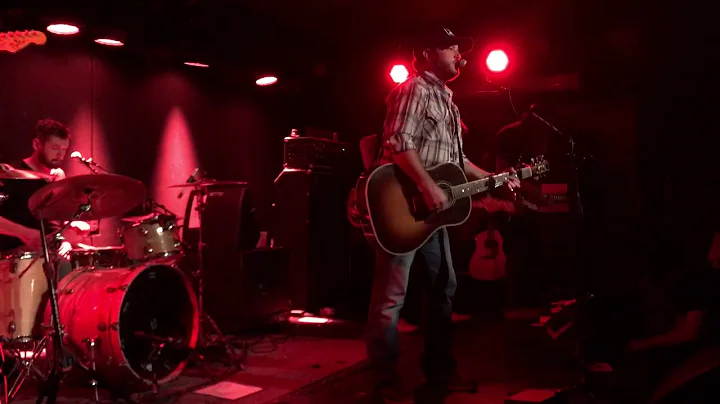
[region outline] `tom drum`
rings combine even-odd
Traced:
[[[179,236],[179,229],[174,219],[170,217],[158,216],[134,223],[121,230],[121,239],[127,252],[128,257],[133,260],[140,261],[145,261],[159,258],[172,257],[182,254],[180,237]]]

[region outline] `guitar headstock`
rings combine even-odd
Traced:
[[[47,42],[47,37],[43,32],[32,30],[28,31],[0,32],[0,51],[7,51],[11,53],[15,53],[32,44],[43,45]]]
[[[538,156],[530,159],[530,164],[524,164],[516,168],[520,178],[523,179],[530,178],[539,179],[546,175],[549,170],[549,163],[542,154]]]
[[[549,163],[542,154],[534,158],[531,158],[531,164],[530,166],[532,170],[533,177],[537,179],[541,178],[545,176],[549,170]]]

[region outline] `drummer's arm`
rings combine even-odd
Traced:
[[[5,235],[26,239],[33,230],[24,226],[9,220],[5,218],[0,216],[0,234]]]

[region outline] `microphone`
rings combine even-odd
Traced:
[[[187,184],[193,183],[196,181],[195,176],[196,176],[198,172],[200,167],[198,165],[186,181]],[[179,193],[177,197],[178,199],[182,198],[182,197],[184,193],[184,189],[182,189]]]
[[[80,152],[78,151],[73,151],[70,155],[71,158],[74,158],[86,165],[89,169],[95,173],[97,173],[96,168],[96,167],[100,167],[95,163],[93,162],[91,157],[89,158],[84,158]]]
[[[458,68],[464,68],[467,64],[468,63],[466,59],[462,59],[458,61],[456,65],[457,65]]]

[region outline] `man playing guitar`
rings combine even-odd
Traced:
[[[438,164],[451,162],[460,165],[471,180],[491,175],[467,160],[462,149],[460,114],[452,99],[452,92],[445,84],[459,76],[459,68],[467,63],[461,59],[461,53],[472,49],[472,38],[456,37],[449,29],[442,29],[419,38],[414,48],[416,74],[392,90],[386,100],[387,110],[381,144],[382,152],[377,165],[394,163],[411,179],[420,191],[428,208],[439,211],[449,208],[448,197],[428,173],[427,169]],[[428,290],[426,347],[422,365],[429,386],[442,391],[475,391],[478,384],[458,376],[451,346],[452,299],[456,288],[456,280],[449,249],[447,232],[444,228],[434,233],[418,250],[395,256],[377,247],[375,273],[368,322],[368,336],[367,347],[369,360],[383,379],[379,387],[380,394],[386,403],[413,403],[413,391],[397,371],[399,355],[397,323],[405,299],[410,269],[417,253],[424,261],[421,269],[426,273]],[[509,187],[520,186],[517,178],[508,181]]]

